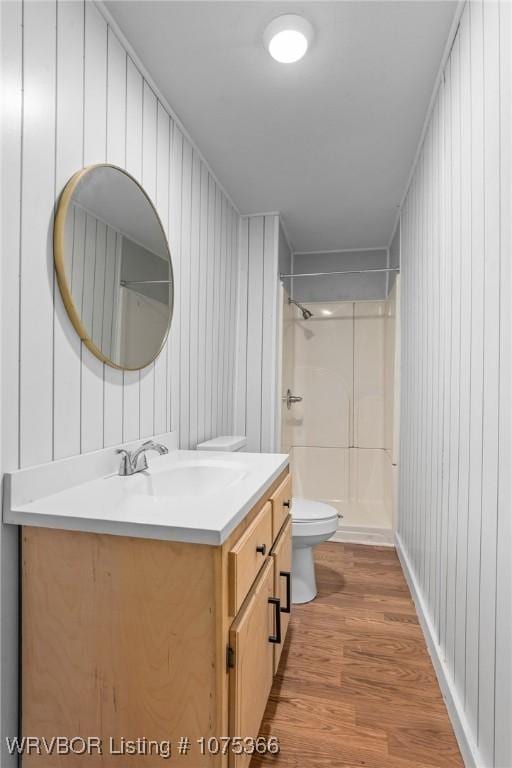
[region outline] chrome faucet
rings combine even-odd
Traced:
[[[148,469],[148,465],[146,452],[151,450],[156,452],[160,455],[167,454],[169,450],[164,445],[157,443],[151,440],[145,442],[133,451],[129,451],[125,449],[118,449],[118,453],[122,455],[119,471],[119,475],[123,476],[132,475],[141,471]]]

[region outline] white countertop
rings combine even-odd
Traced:
[[[262,454],[172,450],[166,456],[148,453],[149,470],[127,477],[111,474],[76,484],[53,493],[46,493],[46,485],[38,478],[22,483],[23,478],[13,473],[9,476],[8,490],[4,499],[4,522],[31,526],[215,545],[221,545],[288,464],[289,458],[286,454]],[[43,475],[43,468],[38,468],[39,474]],[[24,490],[30,486],[31,494]]]

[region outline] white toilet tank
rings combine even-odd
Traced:
[[[244,451],[247,443],[247,438],[244,436],[219,436],[201,443],[196,446],[197,450],[230,452]]]

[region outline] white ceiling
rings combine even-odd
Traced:
[[[139,0],[113,0],[106,5],[242,213],[281,211],[294,249],[299,251],[377,247],[387,245],[412,163],[435,80],[457,3],[409,1],[286,2],[194,2]],[[297,64],[281,65],[270,58],[261,41],[264,28],[277,14],[299,12],[314,24],[315,38],[308,54]]]

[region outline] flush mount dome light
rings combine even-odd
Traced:
[[[263,36],[263,41],[271,56],[280,63],[293,63],[301,59],[305,54],[312,39],[313,29],[309,21],[298,15],[288,14],[277,17],[267,27]]]

